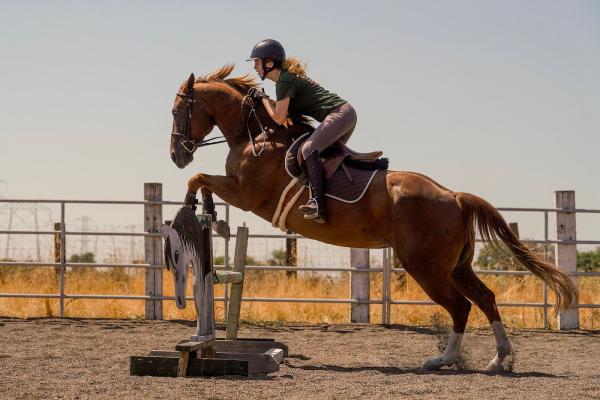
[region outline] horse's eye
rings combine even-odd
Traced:
[[[175,117],[178,113],[177,110],[172,110],[173,117],[174,115]]]
[[[179,254],[177,249],[174,254],[174,260],[176,264],[178,263],[179,259]]]

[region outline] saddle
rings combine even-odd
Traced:
[[[387,170],[389,162],[387,158],[381,158],[383,153],[379,151],[361,153],[353,150],[341,142],[336,142],[320,154],[326,178],[325,189],[326,195],[341,201],[352,203],[358,201],[366,191],[373,177],[378,170]],[[302,144],[308,139],[312,131],[301,136],[293,142],[286,154],[285,167],[288,174],[292,177],[297,177],[302,185],[308,185],[308,180],[304,168],[304,161],[301,150]]]

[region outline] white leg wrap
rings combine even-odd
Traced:
[[[501,321],[494,321],[491,326],[496,340],[496,344],[497,350],[495,357],[491,360],[485,369],[486,371],[490,371],[499,372],[505,370],[503,363],[507,356],[511,355],[511,345],[503,325]]]
[[[454,364],[459,351],[462,340],[463,334],[452,331],[449,338],[447,346],[443,354],[437,357],[432,358],[426,361],[421,368],[421,372],[436,370],[443,366],[450,366]]]

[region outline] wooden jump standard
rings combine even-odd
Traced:
[[[207,293],[201,297],[210,299],[197,305],[200,334],[181,341],[175,346],[175,351],[152,350],[147,356],[130,356],[130,375],[179,377],[192,376],[248,375],[273,373],[279,370],[279,366],[288,350],[285,344],[269,339],[238,339],[239,321],[249,232],[247,227],[238,227],[236,241],[233,271],[213,271],[212,266],[212,251],[211,224],[210,215],[198,215],[205,252],[199,256],[204,263],[208,263],[212,272],[212,284],[205,286]],[[226,338],[216,338],[214,326],[214,297],[212,288],[213,284],[231,284],[231,292],[226,324]]]

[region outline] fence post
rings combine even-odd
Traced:
[[[226,323],[226,339],[231,340],[236,340],[238,334],[240,313],[241,309],[241,302],[244,280],[237,284],[231,284],[231,294],[229,308]],[[233,271],[244,273],[246,260],[249,234],[249,229],[246,227],[238,227],[237,229]]]
[[[351,271],[351,296],[352,300],[366,301],[370,300],[370,271]],[[351,267],[357,269],[369,269],[369,249],[359,249],[351,248]],[[351,306],[351,322],[366,323],[370,323],[370,304],[353,304]]]
[[[391,325],[390,319],[391,321],[390,313],[391,315],[391,281],[392,257],[393,257],[391,248],[383,248],[383,258],[382,295],[382,325]]]
[[[556,247],[556,265],[562,270],[568,274],[572,274],[576,272],[577,268],[577,250],[575,244],[568,244],[558,243]],[[557,240],[576,241],[576,216],[574,212],[565,211],[556,213],[556,224]],[[572,307],[563,312],[559,312],[557,325],[560,330],[579,329],[579,315],[578,308]],[[575,209],[575,191],[555,191],[556,208],[560,209],[571,210]],[[577,276],[570,277],[577,288]],[[579,301],[576,299],[576,306]]]
[[[60,236],[61,230],[61,223],[57,221],[54,225],[54,232],[55,230],[54,239],[54,263],[61,263],[61,234]],[[60,266],[55,266],[54,268],[56,277],[58,278],[60,274]]]
[[[297,238],[286,238],[286,266],[297,266]],[[297,278],[297,271],[286,271],[286,278],[290,279],[291,278]],[[286,232],[288,235],[293,233],[289,230]]]
[[[144,231],[147,233],[160,233],[160,229],[162,220],[162,205],[154,205],[144,204]],[[145,263],[153,265],[163,265],[162,239],[159,237],[145,237]],[[145,272],[145,295],[156,297],[162,296],[162,269],[151,268],[147,268]],[[162,183],[144,183],[144,201],[162,201]],[[145,319],[162,319],[162,300],[152,300],[145,300]]]

